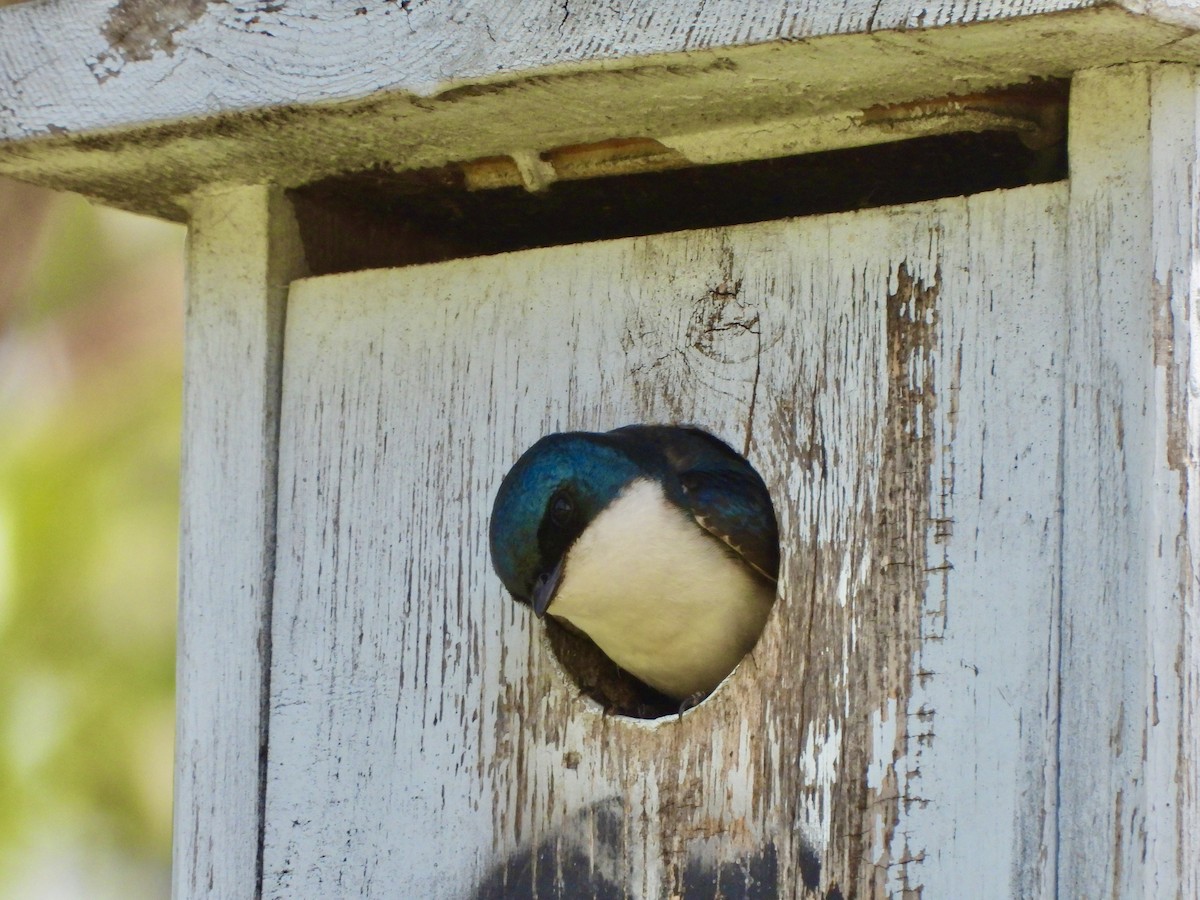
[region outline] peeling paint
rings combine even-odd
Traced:
[[[883,786],[885,775],[893,769],[896,757],[896,750],[900,734],[896,715],[897,709],[895,698],[888,698],[885,708],[871,711],[871,735],[872,755],[866,771],[866,782],[869,789],[877,791]]]
[[[150,59],[159,50],[172,57],[176,49],[175,36],[203,16],[211,5],[225,5],[226,0],[120,0],[109,12],[101,31],[112,52],[126,62]]]
[[[1187,468],[1189,464],[1187,398],[1180,387],[1186,383],[1187,376],[1176,357],[1175,338],[1176,327],[1173,298],[1173,275],[1169,272],[1165,283],[1154,282],[1153,357],[1155,366],[1161,370],[1165,381],[1163,393],[1166,434],[1165,448],[1167,464],[1181,476],[1180,488],[1181,496],[1186,492]]]

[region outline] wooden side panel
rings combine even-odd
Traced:
[[[276,460],[284,310],[288,281],[304,272],[300,245],[287,202],[267,187],[213,191],[197,197],[189,233],[182,492],[173,881],[175,898],[245,898],[257,896],[259,880],[271,593],[274,564]]]
[[[263,894],[270,896],[764,897],[905,895],[999,897],[1039,892],[1053,854],[1053,832],[1040,817],[1052,790],[1056,599],[1064,185],[1055,185],[857,214],[670,235],[300,281],[290,297],[283,396]],[[650,421],[696,421],[748,451],[774,492],[784,540],[780,599],[758,647],[711,699],[683,716],[651,722],[608,716],[577,694],[526,611],[505,596],[486,555],[487,518],[498,481],[522,449],[547,431]]]
[[[1195,765],[1200,756],[1200,656],[1196,606],[1197,399],[1196,309],[1197,275],[1197,78],[1190,67],[1125,67],[1082,74],[1074,86],[1071,104],[1070,352],[1066,400],[1064,478],[1063,642],[1060,833],[1062,837],[1059,887],[1064,896],[1195,897],[1200,887],[1200,786]]]

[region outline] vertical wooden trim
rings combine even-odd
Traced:
[[[1197,221],[1197,76],[1192,68],[1168,65],[1137,65],[1080,73],[1072,91],[1070,128],[1069,347],[1065,405],[1063,600],[1058,893],[1065,897],[1196,897],[1200,857],[1196,765],[1200,700],[1195,593],[1197,403],[1190,385],[1195,383]]]
[[[261,845],[270,655],[270,622],[275,545],[276,471],[284,314],[289,281],[303,273],[303,254],[290,206],[278,190],[259,186],[209,191],[195,198],[188,244],[188,291],[186,324],[179,624],[173,882],[173,897],[257,897],[261,891]]]

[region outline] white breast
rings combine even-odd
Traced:
[[[669,696],[680,699],[712,690],[756,643],[773,601],[775,590],[757,579],[715,539],[702,531],[689,514],[668,502],[657,482],[641,479],[632,482],[589,526],[567,554],[561,586],[547,612],[580,628],[618,665]]]

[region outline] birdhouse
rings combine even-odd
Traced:
[[[0,173],[189,224],[174,876],[175,897],[734,898],[1196,897],[1200,892],[1200,504],[1198,365],[1200,7],[1191,2],[881,3],[401,0],[218,3],[55,0],[0,9]],[[756,646],[706,700],[684,710],[646,710],[599,692],[580,654],[503,589],[488,553],[489,516],[501,479],[523,451],[548,432],[608,430],[631,423],[696,424],[727,442],[761,473],[779,518],[778,593]]]

